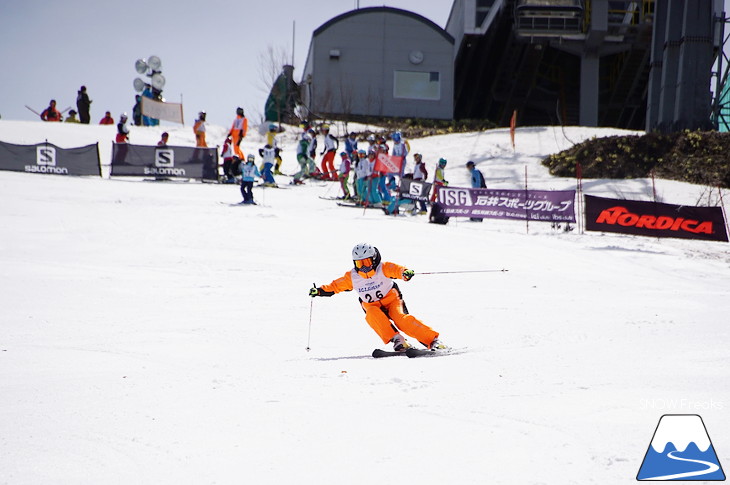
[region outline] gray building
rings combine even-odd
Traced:
[[[374,116],[409,118],[451,119],[453,115],[454,85],[454,39],[445,30],[424,17],[409,11],[387,7],[374,7],[354,10],[333,18],[314,31],[300,86],[303,104],[313,113],[319,115]]]

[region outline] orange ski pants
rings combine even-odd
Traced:
[[[409,336],[428,346],[439,334],[412,315],[408,314],[403,301],[398,290],[393,287],[383,299],[371,303],[361,302],[361,306],[365,312],[365,319],[370,326],[380,337],[384,343],[389,343],[399,330]]]
[[[334,165],[335,151],[330,150],[324,154],[323,158],[321,162],[322,175],[326,177],[330,177],[335,180],[337,176]]]
[[[238,156],[245,164],[245,157],[243,153],[240,148],[240,145],[242,138],[239,131],[235,130],[231,130],[232,142],[232,147],[233,145],[235,155]]]

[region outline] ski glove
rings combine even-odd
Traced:
[[[323,297],[330,297],[334,295],[336,293],[329,291],[325,291],[320,288],[316,287],[312,287],[309,291],[309,295],[312,297],[320,296]]]
[[[405,269],[402,274],[403,278],[405,281],[409,281],[415,274],[415,271],[414,271],[410,269]]]

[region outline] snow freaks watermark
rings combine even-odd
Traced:
[[[662,481],[675,480],[698,481],[724,481],[726,477],[723,470],[702,418],[695,414],[665,414],[660,418],[649,445],[636,478],[640,481]]]
[[[448,216],[459,216],[468,217],[510,219],[553,222],[575,222],[574,200],[576,191],[572,190],[566,191],[505,190],[476,188],[440,187],[438,191],[438,200],[443,206],[443,215]]]
[[[696,412],[706,410],[722,410],[727,409],[726,403],[722,401],[716,401],[712,399],[706,400],[702,400],[678,398],[644,398],[639,400],[640,407],[644,410],[653,410],[661,412],[670,412],[674,411],[681,412]]]

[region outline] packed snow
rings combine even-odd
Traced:
[[[730,463],[730,350],[730,246],[726,243],[635,237],[553,229],[549,223],[453,219],[445,226],[427,223],[427,216],[387,216],[380,211],[343,207],[322,198],[340,195],[337,183],[310,181],[305,186],[288,187],[289,177],[276,177],[284,189],[254,188],[257,206],[241,206],[238,185],[162,182],[107,177],[114,128],[0,120],[0,141],[33,144],[47,140],[64,148],[99,142],[105,178],[83,178],[0,171],[0,484],[360,484],[417,482],[427,484],[632,484],[662,414],[701,414],[721,463]],[[618,130],[574,127],[518,128],[514,151],[506,129],[409,140],[413,152],[422,152],[432,178],[437,159],[447,158],[446,177],[452,186],[469,186],[465,161],[474,160],[491,188],[574,189],[576,180],[551,177],[539,159],[590,137],[626,133]],[[409,311],[440,332],[442,341],[465,352],[436,359],[370,358],[373,348],[387,348],[367,325],[353,292],[311,300],[308,289],[340,277],[352,266],[350,248],[364,240],[378,247],[384,258],[417,271],[411,282],[399,282]],[[660,180],[584,180],[587,194],[643,200],[695,205],[719,205],[718,189]],[[131,143],[154,145],[166,129],[173,145],[193,145],[191,127],[132,127]],[[285,173],[296,172],[294,126],[281,135]],[[253,128],[242,144],[246,154],[263,146],[263,136]],[[209,126],[209,145],[221,144],[226,127]],[[504,269],[508,271],[428,275],[419,273]],[[335,124],[339,136],[354,128]]]

